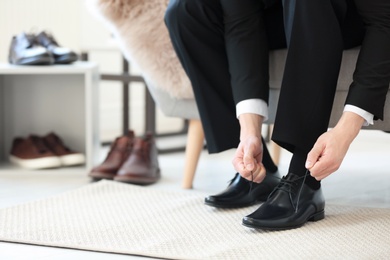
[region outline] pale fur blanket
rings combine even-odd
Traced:
[[[170,40],[169,34],[164,22],[164,14],[169,1],[167,0],[85,0],[90,11],[102,20],[118,41],[121,50],[128,61],[139,68],[146,82],[169,93],[170,97],[182,99],[193,99],[193,92],[190,82],[181,65],[177,57]]]

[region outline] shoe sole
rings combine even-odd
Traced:
[[[137,177],[119,176],[114,177],[114,181],[122,182],[127,183],[141,185],[149,185],[155,183],[161,178],[160,173],[158,170],[158,177],[154,178]]]
[[[74,62],[78,60],[78,57],[74,55],[64,55],[60,57],[57,57],[55,60],[55,64],[69,64]]]
[[[143,185],[149,185],[157,182],[160,178],[153,179],[137,178],[131,178],[133,179],[125,178],[116,178],[115,176],[114,181],[116,181],[126,183],[132,184]]]
[[[325,212],[323,209],[322,211],[315,213],[307,218],[305,222],[297,224],[298,225],[283,227],[275,227],[263,226],[253,225],[248,223],[242,222],[242,225],[251,228],[260,229],[264,230],[277,231],[293,229],[301,227],[309,221],[311,222],[315,222],[321,220],[325,218]]]
[[[59,156],[59,158],[61,162],[62,166],[72,166],[81,165],[85,163],[85,156],[82,154],[68,154],[70,155]]]
[[[56,168],[61,166],[61,162],[59,158],[57,157],[49,157],[33,159],[22,159],[11,155],[10,157],[9,155],[9,160],[13,163],[23,168],[30,169],[34,170],[39,169]]]
[[[236,203],[221,204],[205,201],[204,203],[205,205],[217,208],[240,208],[247,207],[262,203],[266,201],[268,197],[268,195],[260,197],[255,201],[246,203]]]
[[[220,204],[216,204],[209,202],[205,201],[204,203],[205,205],[217,208],[227,208],[225,209],[234,208],[238,208],[249,207],[263,202],[266,200],[258,200],[253,202],[242,204],[226,204],[222,205]]]
[[[98,172],[91,172],[87,175],[90,177],[94,179],[95,180],[99,180],[103,179],[108,180],[112,180],[114,179],[114,175],[106,174],[108,173]]]
[[[17,60],[11,61],[12,64],[17,65],[49,65],[54,64],[54,58],[53,58],[50,56],[37,56],[39,57],[34,57],[24,58]]]

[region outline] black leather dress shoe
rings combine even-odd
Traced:
[[[241,177],[237,172],[235,176],[231,181],[228,187],[223,191],[217,195],[209,196],[205,198],[205,204],[211,206],[221,208],[233,208],[250,206],[261,201],[265,201],[274,188],[278,185],[280,178],[278,173],[267,173],[265,179],[261,183],[257,183],[251,182]]]
[[[60,46],[54,38],[53,36],[45,32],[42,32],[37,35],[36,36],[36,41],[47,49],[53,56],[56,64],[68,64],[73,62],[77,60],[78,59],[78,55],[74,52],[67,48],[63,47]]]
[[[302,226],[308,221],[317,221],[323,219],[325,215],[324,211],[325,205],[325,200],[320,187],[317,191],[312,189],[304,183],[304,176],[298,176],[290,173],[280,181],[280,183],[271,194],[268,200],[264,203],[253,213],[243,218],[243,225],[249,227],[270,230],[279,230],[296,228]]]
[[[8,59],[10,64],[21,65],[49,65],[54,63],[54,59],[50,52],[49,52],[43,47],[35,41],[35,36],[30,34],[22,33],[13,37],[10,46]]]

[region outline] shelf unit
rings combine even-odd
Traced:
[[[50,132],[54,132],[60,136],[66,145],[75,150],[82,152],[86,155],[86,161],[85,168],[89,170],[97,163],[100,144],[99,137],[98,110],[98,90],[100,77],[97,64],[90,62],[80,61],[67,65],[33,66],[18,66],[0,63],[0,168],[14,168],[8,164],[8,155],[14,138],[18,136],[26,137],[30,134],[44,135]]]

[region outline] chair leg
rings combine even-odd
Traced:
[[[281,147],[279,145],[272,141],[269,142],[271,142],[270,144],[272,151],[271,157],[273,160],[275,164],[276,165],[278,166],[280,161]]]
[[[281,147],[277,144],[271,140],[270,141],[271,153],[271,157],[276,165],[278,166],[280,161]],[[272,136],[273,126],[275,125],[271,124],[273,125],[269,125],[269,136]]]
[[[188,132],[187,143],[185,153],[184,178],[183,177],[182,187],[185,189],[192,189],[193,185],[193,181],[195,174],[200,155],[201,152],[204,146],[204,134],[202,126],[201,121],[196,119],[189,120]]]

